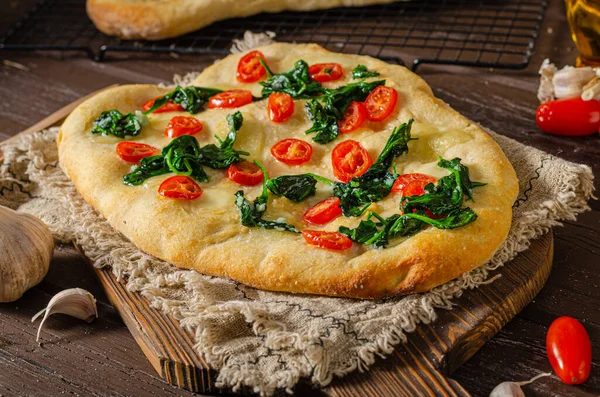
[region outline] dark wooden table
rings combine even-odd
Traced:
[[[58,247],[47,278],[16,303],[0,305],[0,396],[51,396],[65,394],[92,396],[191,396],[195,394],[166,385],[155,373],[102,291],[94,274],[70,247]],[[569,315],[583,321],[592,341],[594,362],[590,379],[582,386],[566,386],[553,379],[543,379],[525,389],[528,396],[591,396],[600,394],[600,216],[600,202],[591,201],[592,211],[555,229],[555,257],[553,271],[544,289],[525,309],[452,376],[475,396],[487,396],[495,385],[505,380],[523,380],[550,369],[545,353],[545,334],[550,323],[558,316]],[[422,67],[419,73],[428,81],[437,95],[466,116],[500,133],[564,158],[592,166],[596,177],[600,176],[600,136],[572,139],[549,136],[539,131],[534,121],[539,64],[547,57],[560,66],[573,63],[577,53],[570,39],[562,0],[551,0],[530,67],[522,71],[493,70],[457,67]],[[200,70],[213,61],[212,57],[133,56],[97,64],[78,54],[0,52],[0,141],[18,133],[59,108],[86,94],[114,83],[154,83],[171,80],[172,74]],[[87,288],[98,298],[100,318],[91,325],[68,318],[51,318],[44,334],[44,344],[40,347],[35,341],[36,325],[29,320],[58,291],[71,287]],[[6,30],[8,24],[33,1],[11,1],[1,9],[0,31]],[[397,358],[391,357],[376,364],[386,371],[392,371]],[[353,375],[343,379],[346,390],[353,389]],[[297,393],[314,395],[315,391],[300,386]],[[356,391],[356,395],[365,395],[364,383]],[[600,179],[596,179],[596,187],[600,192]]]

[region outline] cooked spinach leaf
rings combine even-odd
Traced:
[[[463,202],[463,196],[465,195],[472,200],[472,188],[486,185],[484,183],[474,182],[470,180],[468,168],[460,163],[461,159],[457,158],[450,160],[439,158],[438,162],[438,166],[450,171],[450,175],[440,178],[435,185],[431,184],[426,185],[424,189],[427,194],[420,196],[411,196],[403,198],[401,203],[402,207],[407,214],[416,209],[421,211],[428,210],[435,215],[439,215],[446,214],[461,207]]]
[[[263,216],[267,209],[268,193],[267,187],[268,175],[266,170],[260,162],[255,161],[255,164],[260,167],[263,172],[263,188],[262,192],[252,203],[244,197],[244,193],[242,189],[235,193],[236,199],[235,204],[240,212],[241,224],[247,227],[261,227],[267,229],[275,229],[299,233],[299,230],[292,225],[290,225],[284,222],[262,219]]]
[[[146,179],[171,172],[171,171],[166,164],[163,156],[160,155],[153,156],[144,158],[140,161],[140,165],[131,172],[123,177],[123,182],[128,185],[135,186],[142,184]]]
[[[394,129],[381,153],[375,163],[361,176],[352,178],[348,183],[335,182],[333,185],[333,194],[341,200],[340,207],[345,217],[362,215],[370,205],[370,203],[381,200],[389,194],[394,183],[398,176],[395,172],[392,173],[388,171],[395,159],[403,154],[408,152],[408,142],[414,140],[410,135],[413,119],[410,119],[408,123],[404,123],[400,126]]]
[[[147,121],[145,117],[141,112],[122,114],[119,110],[114,109],[112,110],[102,112],[100,116],[93,121],[93,127],[91,131],[94,134],[100,133],[104,135],[112,135],[123,139],[126,136],[137,136],[141,131],[143,126]]]
[[[200,182],[208,182],[209,178],[199,161],[200,149],[197,140],[193,137],[186,134],[174,139],[174,140],[162,150],[162,155],[164,156],[165,162],[170,171],[178,175],[189,176]]]
[[[183,88],[181,86],[177,86],[172,92],[162,97],[156,99],[152,107],[144,113],[149,114],[153,112],[171,99],[175,103],[180,104],[184,109],[190,113],[195,114],[201,111],[203,107],[208,101],[210,97],[218,93],[222,92],[222,90],[212,88],[208,88],[191,86]]]
[[[358,65],[352,72],[352,78],[355,79],[361,79],[371,77],[377,77],[381,74],[379,72],[371,71],[369,71],[365,65]]]
[[[439,158],[438,166],[449,170],[451,174],[442,178],[435,184],[428,184],[425,188],[426,193],[421,196],[411,196],[403,199],[400,205],[404,215],[396,214],[384,219],[379,215],[373,212],[354,229],[341,226],[339,231],[355,241],[380,247],[385,247],[391,238],[412,235],[423,229],[428,225],[441,229],[453,229],[467,225],[477,219],[477,214],[470,208],[461,208],[465,196],[472,200],[472,188],[486,185],[482,183],[470,181],[468,168],[460,163],[460,159],[446,160]],[[428,215],[436,215],[435,219]]]
[[[269,179],[266,183],[267,188],[275,195],[285,197],[290,200],[296,202],[301,202],[316,193],[316,186],[317,180],[310,174],[302,174],[298,175],[287,175]]]
[[[230,130],[225,140],[221,140],[218,136],[214,136],[220,143],[219,147],[212,143],[199,149],[199,163],[215,169],[220,169],[229,167],[233,163],[241,162],[245,160],[241,155],[249,155],[249,152],[239,151],[233,149],[237,134],[237,131],[241,128],[243,121],[242,113],[238,111],[227,116],[227,119]]]
[[[265,62],[261,59],[260,61],[267,72],[268,80],[260,83],[263,87],[262,92],[263,99],[267,97],[272,93],[277,92],[287,93],[294,98],[308,98],[320,94],[323,88],[320,83],[311,79],[308,70],[308,65],[303,59],[296,62],[293,69],[287,72],[276,74],[272,72]]]
[[[342,119],[345,112],[351,102],[356,101],[362,102],[376,86],[385,85],[385,80],[374,81],[369,83],[362,81],[333,89],[322,89],[323,95],[312,99],[305,104],[305,108],[309,118],[313,123],[312,127],[306,131],[307,134],[314,133],[313,141],[323,144],[333,141],[339,135],[339,130],[337,121]],[[320,101],[324,102],[321,105]]]

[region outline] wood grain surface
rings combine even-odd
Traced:
[[[192,396],[196,394],[170,386],[157,375],[103,292],[96,276],[72,248],[58,247],[47,278],[16,303],[0,305],[0,396],[51,396],[67,394],[91,396]],[[583,386],[567,386],[552,378],[545,378],[525,388],[526,396],[596,396],[600,394],[600,300],[598,267],[600,256],[600,202],[591,201],[592,211],[555,229],[555,257],[552,273],[539,295],[465,363],[452,373],[452,377],[474,396],[487,396],[495,385],[506,380],[523,380],[550,369],[545,354],[545,333],[552,320],[561,315],[569,315],[581,319],[590,335],[593,348],[592,376]],[[498,132],[563,158],[591,165],[596,176],[600,175],[600,138],[596,136],[579,139],[569,139],[545,135],[538,130],[534,121],[538,80],[537,70],[543,59],[549,57],[560,66],[573,63],[577,53],[570,39],[562,0],[551,0],[530,67],[523,71],[509,71],[437,66],[423,66],[419,73],[433,88],[436,95],[470,118]],[[172,75],[202,69],[215,59],[210,57],[140,55],[96,64],[76,54],[0,53],[0,140],[13,136],[70,102],[93,91],[115,83],[154,83],[170,80]],[[54,293],[69,287],[87,288],[98,298],[100,318],[90,325],[71,318],[58,316],[49,319],[42,345],[35,344],[36,325],[29,322],[31,316],[45,305]],[[407,380],[394,377],[406,356],[395,354],[385,360],[379,360],[372,372],[353,375],[335,383],[325,394],[358,395],[390,395],[390,387],[406,388]],[[0,11],[0,31],[4,30],[12,14],[16,14],[34,0],[19,0]],[[299,395],[318,395],[317,391],[302,385],[296,390]],[[376,377],[386,389],[372,390],[371,385]],[[5,59],[25,66],[25,70],[2,63]]]

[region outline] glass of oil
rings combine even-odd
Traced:
[[[600,66],[600,0],[565,0],[567,15],[568,20],[572,34],[572,38],[578,49],[579,55],[576,61],[576,66]]]

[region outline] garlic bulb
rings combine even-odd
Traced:
[[[51,299],[46,308],[43,309],[34,316],[31,321],[34,322],[40,315],[45,314],[39,326],[37,334],[36,341],[39,340],[40,334],[46,319],[50,316],[57,313],[65,314],[85,321],[89,323],[98,317],[96,301],[92,294],[86,290],[79,288],[71,288],[58,293]]]
[[[554,87],[554,94],[557,99],[571,98],[580,96],[583,90],[583,86],[585,85],[597,75],[591,67],[584,67],[578,68],[567,66],[555,73],[552,80]]]
[[[38,284],[47,274],[54,247],[54,239],[49,229],[41,220],[30,215],[17,212],[4,206],[0,206],[0,302],[11,302],[20,298],[25,291]]]
[[[528,381],[514,382],[509,381],[501,383],[494,388],[491,393],[489,397],[525,397],[525,395],[521,388],[521,387],[532,383],[538,379],[543,377],[547,377],[552,375],[552,373],[543,373],[534,377]]]

